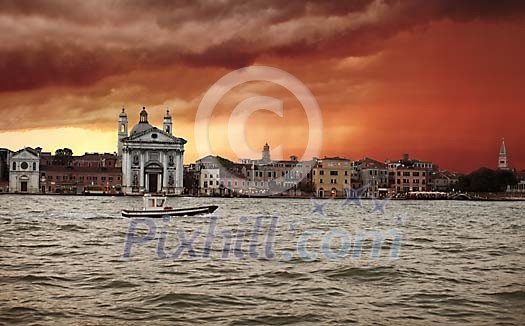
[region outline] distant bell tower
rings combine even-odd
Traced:
[[[505,142],[503,138],[502,143],[500,150],[499,157],[498,168],[502,170],[508,170],[508,163],[507,152]]]
[[[164,117],[163,128],[164,132],[168,133],[168,134],[172,135],[172,118],[169,110],[166,110],[166,113]]]
[[[123,107],[121,112],[119,116],[118,129],[118,156],[122,158],[122,147],[123,147],[122,143],[122,139],[128,137],[128,120],[127,115],[125,112],[125,108]]]
[[[262,155],[262,163],[269,163],[271,162],[270,153],[270,148],[268,144],[269,143],[266,143],[263,148]]]

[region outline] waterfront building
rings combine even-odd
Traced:
[[[8,164],[9,158],[12,153],[13,152],[8,149],[4,148],[0,148],[0,192],[8,192],[9,184],[9,169]]]
[[[317,197],[325,198],[326,197],[336,197],[343,198],[347,196],[351,188],[351,178],[353,169],[352,165],[352,161],[344,158],[336,157],[331,158],[325,157],[325,158],[317,160],[312,171],[312,180],[315,192]]]
[[[10,169],[9,174],[9,191],[15,193],[40,193],[39,179],[40,152],[30,147],[26,147],[10,155],[8,164]]]
[[[220,195],[220,189],[221,181],[220,174],[220,170],[217,166],[217,168],[204,168],[200,170],[200,182],[199,187],[200,191],[200,195]]]
[[[410,159],[409,154],[404,154],[402,159],[394,161],[387,160],[386,163],[388,171],[388,183],[390,186],[390,192],[395,193],[401,192],[422,191],[426,191],[431,189],[430,185],[431,181],[430,176],[438,170],[438,166],[431,162],[414,159]]]
[[[298,161],[296,156],[292,156],[289,160],[272,161],[268,164],[246,164],[234,163],[226,159],[216,156],[209,155],[201,159],[196,162],[196,168],[199,172],[199,194],[204,195],[212,195],[231,196],[235,195],[262,196],[269,195],[302,196],[308,194],[311,190],[312,186],[311,173],[314,161]]]
[[[312,171],[315,161],[298,161],[296,156],[292,155],[289,160],[284,160],[272,161],[268,164],[256,166],[254,165],[250,168],[246,169],[247,178],[253,188],[257,189],[260,192],[266,192],[273,195],[278,194],[289,196],[301,196],[305,195],[312,190]]]
[[[236,194],[248,193],[248,183],[246,179],[246,164],[237,164],[227,159],[217,156],[208,155],[196,161],[195,166],[195,171],[197,171],[198,179],[198,194],[203,195],[232,196]]]
[[[183,194],[183,168],[184,146],[187,141],[182,138],[173,136],[172,119],[170,113],[166,111],[162,130],[149,124],[147,111],[143,106],[138,124],[133,127],[128,136],[128,123],[124,108],[119,116],[119,128],[118,132],[119,152],[121,156],[122,174],[122,189],[125,194],[159,193],[172,194]]]
[[[458,183],[460,174],[456,173],[447,171],[439,171],[431,173],[429,180],[429,186],[430,190],[434,191],[443,192],[448,192],[453,190],[455,185]]]
[[[429,174],[428,170],[414,167],[399,166],[395,171],[395,182],[393,186],[393,191],[399,193],[418,192],[427,191],[428,187],[428,182]]]
[[[358,179],[361,185],[366,187],[362,197],[366,198],[380,198],[386,196],[388,192],[388,170],[386,164],[369,158],[364,158],[364,159],[353,162],[354,171],[357,172]]]
[[[503,138],[502,143],[500,148],[498,164],[498,169],[503,170],[509,170],[508,159],[507,155],[507,151],[504,139]]]
[[[40,170],[41,192],[46,193],[57,193],[74,194],[89,193],[98,194],[102,193],[113,194],[121,193],[122,173],[121,168],[117,166],[118,158],[116,154],[105,153],[101,154],[97,153],[89,153],[79,156],[71,156],[65,159],[56,155],[52,155],[48,152],[44,152],[40,154],[41,159]]]

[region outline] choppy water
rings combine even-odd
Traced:
[[[345,324],[356,322],[367,324],[466,324],[525,324],[525,202],[388,202],[383,215],[379,209],[372,213],[374,201],[365,201],[361,207],[339,201],[325,201],[322,209],[310,200],[171,198],[172,206],[191,206],[215,203],[219,205],[215,239],[211,244],[210,259],[201,259],[210,218],[180,218],[167,222],[158,219],[155,239],[131,248],[131,257],[126,259],[123,255],[130,220],[120,217],[120,209],[140,206],[141,198],[26,196],[1,195],[0,200],[0,324],[141,324],[147,321],[153,324],[190,324],[201,323],[235,325],[258,324]],[[373,241],[364,241],[361,258],[352,257],[358,235],[362,230],[384,232],[396,230],[402,235],[397,260],[388,257],[395,244],[394,239],[386,239],[378,259],[370,258]],[[344,259],[329,260],[321,248],[322,239],[331,229],[348,236],[352,245]],[[197,258],[190,258],[187,250],[177,259],[171,258],[179,244],[178,237],[182,231],[187,240],[195,230],[203,232],[193,243]],[[306,230],[319,232],[306,243],[308,251],[317,255],[313,261],[307,261],[299,256],[297,245]],[[256,216],[264,216],[259,234],[258,259],[248,254]],[[269,260],[264,242],[270,232],[271,216],[278,217],[271,250],[276,255]],[[230,250],[224,251],[223,231],[229,231],[234,239]],[[345,247],[340,237],[332,242],[332,254]],[[141,238],[146,235],[147,226],[140,224],[135,235]],[[245,233],[240,251],[235,251],[235,239]],[[157,248],[169,256],[164,259],[159,258]],[[221,258],[225,251],[230,258]],[[245,258],[238,258],[241,251]]]

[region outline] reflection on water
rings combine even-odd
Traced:
[[[275,253],[275,259],[266,259],[263,242],[257,246],[258,259],[245,254],[242,259],[235,255],[233,241],[228,259],[221,259],[224,252],[224,238],[216,237],[210,250],[210,259],[192,259],[186,250],[178,259],[170,258],[179,245],[178,230],[188,237],[195,231],[203,233],[194,242],[195,252],[202,257],[210,218],[197,217],[178,218],[168,222],[156,221],[155,239],[133,246],[131,258],[123,258],[124,244],[131,220],[121,218],[120,209],[141,206],[142,198],[105,197],[19,196],[1,195],[0,200],[0,290],[0,323],[72,324],[126,324],[152,321],[156,324],[256,324],[381,323],[420,324],[437,323],[520,324],[525,320],[525,251],[523,244],[525,237],[525,202],[388,202],[384,213],[373,212],[374,202],[365,200],[362,207],[337,201],[328,201],[321,214],[311,200],[174,198],[169,201],[172,206],[189,206],[219,204],[217,232],[230,232],[234,240],[244,231],[244,252],[248,253],[256,216],[265,216],[260,237],[265,237],[271,216],[279,218],[272,249]],[[350,254],[341,259],[329,260],[320,249],[322,238],[312,238],[307,248],[318,254],[315,260],[307,261],[297,255],[297,243],[304,231],[316,229],[323,234],[335,229],[347,231],[353,247],[359,230],[378,231],[399,230],[402,234],[399,256],[392,261],[388,254],[393,242],[385,239],[379,259],[371,259],[367,252],[372,246],[370,241],[363,243],[363,255],[358,260]],[[164,250],[169,258],[159,259],[157,253],[161,231],[165,233]],[[342,245],[336,238],[332,244],[336,251]]]

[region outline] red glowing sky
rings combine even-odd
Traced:
[[[525,117],[525,20],[525,3],[521,1],[360,1],[226,1],[220,5],[215,2],[171,1],[83,1],[3,1],[0,5],[0,28],[5,32],[0,35],[0,146],[16,150],[23,146],[40,146],[47,150],[70,146],[75,151],[116,151],[116,120],[121,107],[125,105],[132,124],[136,123],[140,107],[147,106],[152,124],[161,124],[164,110],[168,106],[173,114],[176,135],[187,139],[186,163],[198,158],[194,143],[194,119],[202,96],[221,77],[236,69],[252,65],[263,65],[282,69],[298,78],[309,88],[319,103],[324,122],[322,155],[357,158],[396,159],[406,152],[417,158],[434,161],[443,168],[467,172],[481,166],[496,167],[501,138],[505,137],[511,166],[525,170],[525,139],[522,128]],[[284,100],[284,117],[261,111],[252,115],[248,121],[246,137],[250,146],[258,151],[266,141],[274,148],[281,144],[286,155],[303,153],[308,135],[307,120],[299,102],[287,90],[266,81],[242,85],[228,93],[214,112],[210,132],[212,146],[216,154],[234,158],[232,146],[227,140],[228,119],[236,105],[244,99],[256,95],[271,96]]]

